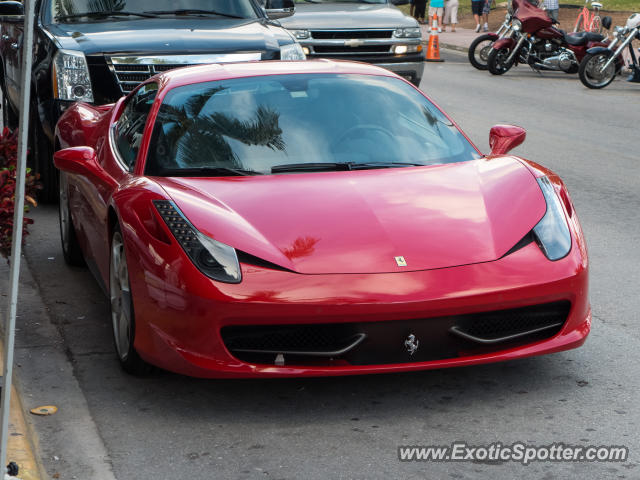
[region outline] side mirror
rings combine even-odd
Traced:
[[[18,1],[0,1],[0,16],[20,16],[24,15],[24,7],[22,3]]]
[[[73,147],[54,152],[54,163],[55,167],[64,172],[93,178],[106,185],[114,187],[117,183],[98,163],[95,150],[90,147]]]
[[[491,150],[491,155],[503,155],[523,143],[526,137],[526,131],[521,127],[510,125],[496,125],[491,128],[489,138],[489,143]]]
[[[268,18],[273,20],[287,17],[292,16],[295,12],[295,5],[294,0],[266,0],[265,8]]]

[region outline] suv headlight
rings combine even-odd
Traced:
[[[53,89],[54,97],[61,100],[76,101],[93,102],[94,100],[88,67],[85,55],[81,52],[70,50],[59,50],[54,57],[52,77],[54,82]]]
[[[395,30],[393,35],[397,38],[421,38],[422,35],[420,27],[412,27],[408,28],[400,28]]]
[[[289,31],[296,39],[301,40],[310,38],[310,34],[309,30],[301,29],[290,29]]]
[[[560,199],[551,183],[547,177],[542,177],[537,179],[539,185],[546,201],[547,209],[544,216],[533,229],[534,236],[538,245],[548,259],[553,261],[558,260],[566,256],[569,252],[571,248],[571,236]]]
[[[300,44],[296,43],[291,44],[280,46],[280,60],[306,60],[306,56]]]
[[[177,241],[197,268],[208,277],[214,280],[226,283],[240,283],[242,279],[241,270],[236,252],[233,247],[217,241],[199,232],[186,218],[173,202],[164,200],[157,200],[152,202]]]

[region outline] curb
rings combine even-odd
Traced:
[[[7,443],[7,463],[12,461],[19,465],[19,473],[17,478],[23,480],[40,480],[43,478],[41,473],[43,470],[34,453],[37,444],[33,432],[28,425],[24,413],[23,402],[14,381],[12,385],[9,421],[9,427]],[[4,346],[0,342],[0,368],[3,368],[4,354]]]
[[[444,43],[440,42],[440,48],[444,49],[457,51],[459,52],[468,53],[468,47],[447,43]],[[428,40],[423,40],[422,43],[424,45],[428,45]]]
[[[453,50],[461,52],[468,53],[468,47],[459,46],[459,45],[450,44],[442,43],[441,41],[440,46],[441,48],[446,49]]]

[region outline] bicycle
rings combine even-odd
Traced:
[[[586,6],[589,0],[585,0],[585,4],[577,17],[575,26],[573,32],[577,32],[582,28],[586,31],[600,33],[602,30],[602,23],[599,14],[602,4],[596,1],[591,1],[591,6],[594,10],[593,15]]]

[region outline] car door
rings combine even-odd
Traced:
[[[146,123],[158,90],[158,84],[150,83],[142,86],[128,98],[117,120],[101,146],[96,146],[98,161],[104,169],[115,181],[116,185],[124,185],[134,176],[133,172],[135,167]],[[79,201],[74,203],[82,210],[82,219],[80,223],[83,225],[87,248],[86,256],[91,258],[90,267],[97,267],[102,278],[108,278],[109,258],[108,211],[110,199],[113,192],[113,186],[92,182],[77,182]]]

